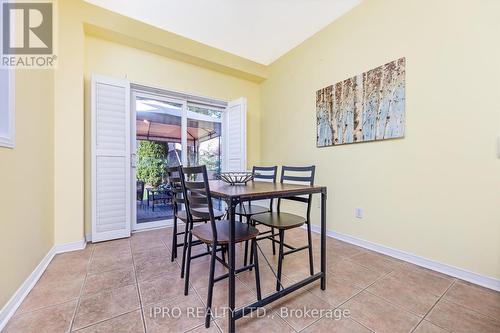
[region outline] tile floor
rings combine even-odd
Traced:
[[[208,257],[193,260],[191,286],[189,296],[183,296],[183,281],[180,277],[180,259],[170,263],[171,228],[134,234],[131,238],[86,246],[85,250],[57,255],[39,281],[2,332],[82,332],[219,332],[227,330],[227,321],[222,310],[227,303],[227,280],[216,284],[213,304],[218,316],[207,331],[203,325],[203,317],[192,316],[191,307],[203,308],[207,291]],[[333,239],[328,239],[328,289],[322,292],[317,284],[298,291],[267,307],[265,316],[241,319],[236,323],[238,332],[414,332],[419,333],[462,332],[500,332],[500,293],[477,286]],[[308,275],[307,254],[303,252],[288,256],[285,260],[283,285],[287,285]],[[237,278],[237,306],[253,302],[256,298],[253,272],[243,272]],[[261,275],[263,294],[273,292],[275,281],[272,273],[261,256]],[[305,230],[291,230],[286,233],[287,242],[297,245],[305,244]],[[277,265],[268,241],[260,244],[271,265]],[[237,247],[237,263],[242,261],[242,248]],[[153,315],[159,309],[166,309],[171,314]],[[314,235],[315,250],[319,249],[319,237]],[[315,262],[319,265],[319,254],[315,253]],[[218,265],[217,272],[222,273],[224,268]],[[299,314],[315,309],[306,316]]]

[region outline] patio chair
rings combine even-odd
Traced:
[[[137,180],[136,185],[137,183],[137,194],[136,199],[139,203],[140,201],[141,206],[143,205],[144,195],[145,184],[143,181]]]

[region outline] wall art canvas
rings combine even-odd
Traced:
[[[404,137],[405,125],[405,58],[401,58],[317,91],[316,96],[317,130],[317,146],[322,147],[370,141],[400,138]]]

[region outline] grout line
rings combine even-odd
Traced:
[[[111,316],[111,317],[91,323],[87,325],[85,325],[77,329],[75,332],[79,331],[85,328],[100,324],[102,323],[116,318],[136,311],[142,309],[139,307],[132,309],[129,311]],[[113,290],[118,288],[109,288],[103,291],[108,291]],[[130,284],[125,286],[119,287],[120,288],[126,287],[134,285],[135,284]],[[87,295],[81,295],[79,298],[89,296]],[[101,274],[99,273],[90,273],[92,274],[88,274],[86,275]],[[107,272],[116,271],[116,268],[115,270],[105,271]],[[90,295],[94,295],[99,293],[98,291],[97,293],[89,294]],[[91,257],[92,258],[94,254],[94,252],[93,252]],[[78,304],[78,308],[80,306],[79,305],[80,301]],[[93,250],[94,251],[95,247],[95,245],[93,249]],[[91,261],[90,259],[89,264]],[[101,272],[104,273],[106,272]],[[136,287],[138,290],[137,286]],[[83,293],[83,288],[82,291]],[[76,315],[76,310],[75,313]]]
[[[146,322],[145,318],[143,305],[142,298],[141,294],[135,266],[134,253],[132,250],[132,246],[131,242],[129,242],[130,246],[130,250],[132,258],[132,266],[133,268],[136,285],[137,293],[138,293],[139,303],[143,325],[144,332],[147,332]]]
[[[360,290],[360,291],[353,295],[343,302],[336,307],[337,308],[339,308],[356,296],[363,292],[363,291],[367,291],[368,293],[367,289],[379,281],[383,279],[392,273],[392,271],[382,275],[376,279],[371,283],[364,288]]]
[[[418,323],[418,325],[409,333],[415,332],[415,330],[419,327],[421,323],[425,322],[435,326],[446,332],[453,333],[455,332],[450,330],[451,329],[444,328],[428,320],[424,319]]]
[[[374,272],[382,274],[364,288],[357,286],[360,290],[348,298],[337,306],[332,306],[333,309],[339,309],[354,298],[363,292],[366,292],[406,312],[416,315],[412,311],[404,309],[403,307],[388,300],[383,297],[374,294],[368,290],[372,285],[398,271],[398,267],[392,269],[388,272],[378,272],[351,259],[367,253],[362,252],[350,257],[339,256],[342,260],[346,260]],[[89,268],[95,257],[96,245],[92,246],[90,257],[85,267],[87,267],[81,288],[78,297],[45,307],[38,309],[26,312],[27,313],[38,311],[45,308],[77,300],[77,302],[70,324],[70,331],[72,331],[81,303],[81,299],[87,295],[83,295],[84,290],[89,276],[119,270],[125,270],[125,268],[119,268],[98,272],[89,273]],[[460,281],[455,278],[450,277],[454,279],[446,289],[423,316],[419,315],[419,320],[415,326],[411,329],[410,333],[414,332],[424,321],[441,328],[448,332],[450,331],[426,319],[429,314],[445,296],[454,285]],[[132,267],[134,274],[136,287],[139,299],[139,304],[141,312],[141,317],[143,321],[143,329],[147,332],[146,322],[144,313],[146,304],[143,303],[136,271],[134,253],[132,249],[131,237],[128,241],[132,260]],[[284,319],[279,316],[276,311],[272,311],[279,321],[283,322],[295,332],[301,332],[314,325],[326,316],[321,317],[299,330],[297,330]],[[138,310],[137,308],[129,311],[88,325],[78,328],[79,330],[102,323]],[[162,237],[160,240],[164,247],[157,247],[145,250],[154,250],[166,248],[169,253],[168,260],[170,265],[170,255],[172,251],[167,244],[169,238]],[[194,291],[196,296],[201,303],[205,304],[198,289],[203,289],[206,287],[196,288],[190,280],[190,290]],[[470,310],[482,315],[490,319],[495,319],[467,306],[450,301],[452,303]],[[237,277],[236,278],[241,284],[253,294],[255,294],[255,290],[248,284]],[[215,324],[217,329],[222,333],[222,328],[217,324],[216,319],[212,317],[212,324]],[[373,330],[350,317],[347,318],[351,320],[373,332]],[[189,329],[188,333],[203,326],[203,324]],[[180,270],[180,262],[177,257],[174,262]],[[310,293],[314,296],[323,299],[315,295],[308,288],[302,289]],[[295,279],[290,279],[283,273],[283,277],[295,283]],[[387,256],[388,260],[402,261]],[[428,269],[432,273],[441,273]],[[180,298],[182,296],[177,296],[170,299]],[[403,261],[403,264],[411,264]],[[178,274],[171,272],[166,274]],[[105,290],[111,290],[116,288],[110,288]],[[262,255],[265,256],[262,250],[261,248]],[[358,247],[357,245],[351,245]],[[89,295],[95,295],[95,293]],[[132,284],[126,285],[131,286]]]
[[[450,284],[446,290],[436,301],[424,315],[420,321],[417,324],[410,332],[410,333],[414,332],[419,325],[423,322],[428,315],[435,307],[438,303],[444,296],[448,291],[450,289],[455,285],[456,281],[456,280]],[[444,329],[447,331],[450,331],[446,329]],[[441,326],[435,325],[439,327]]]
[[[59,302],[37,308],[19,313],[15,312],[15,317],[19,317],[24,316],[24,315],[33,313],[50,308],[56,306],[74,301],[78,299],[78,296],[76,296],[76,297]]]
[[[131,313],[137,311],[141,309],[139,308],[135,308],[131,310],[117,315],[112,316],[108,318],[91,323],[81,327],[71,332],[78,332],[84,329],[98,325],[117,318]]]
[[[280,316],[274,311],[272,312],[274,312],[274,316],[276,316],[276,317],[272,317],[272,318],[274,321],[277,316],[278,320],[281,320],[286,325],[290,328],[291,328],[293,332],[300,332],[293,327],[293,326]],[[319,320],[322,318],[318,319]],[[317,322],[316,320],[315,322]],[[308,326],[310,326],[309,324]]]
[[[401,305],[390,300],[382,296],[376,294],[368,290],[363,290],[367,293],[375,297],[380,299],[389,304],[411,315],[415,316],[419,318],[419,320],[423,319],[424,315],[419,314],[413,311],[414,310],[409,310],[405,308]],[[434,296],[436,295],[431,295]]]
[[[218,321],[213,320],[213,324],[216,326],[220,333],[223,333],[221,326],[216,322]]]
[[[357,292],[352,295],[348,298],[336,306],[333,306],[333,310],[338,309],[355,297],[377,282],[392,273],[392,271],[390,272],[380,276],[371,283],[364,288],[362,288]],[[326,316],[324,315],[317,320],[302,329],[303,330],[304,330],[309,327],[316,323],[320,320]],[[374,332],[373,330],[360,323],[356,321],[356,322],[364,327],[365,327],[371,331]],[[348,318],[350,319],[355,321],[355,320],[350,317]],[[317,297],[319,296],[313,295]]]
[[[72,332],[74,324],[80,305],[82,294],[86,284],[88,274],[88,269],[90,268],[90,264],[92,261],[95,249],[95,245],[92,246],[91,254],[88,261],[84,280],[80,289],[80,290],[76,306],[70,323],[70,327],[69,332]]]
[[[356,323],[365,328],[371,332],[375,333],[377,332],[372,329],[363,324],[356,320],[350,317],[349,318],[349,319]]]
[[[468,304],[461,304],[449,299],[445,299],[442,301],[445,301],[449,303],[451,303],[469,310],[488,318],[489,319],[495,322],[500,322],[500,320],[488,314],[483,313],[477,309],[475,308],[469,307]],[[451,285],[442,295],[442,297],[445,297],[446,293],[451,289]],[[459,279],[455,279],[454,283],[455,282],[460,283]],[[473,284],[473,286],[478,286],[478,285]],[[485,288],[481,286],[479,286],[482,288]]]

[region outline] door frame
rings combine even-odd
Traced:
[[[187,125],[188,119],[209,120],[213,121],[214,119],[208,119],[205,115],[187,110],[189,105],[193,105],[204,106],[208,108],[220,110],[223,114],[221,121],[222,125],[221,146],[221,163],[224,164],[224,154],[227,131],[224,126],[224,116],[228,109],[229,102],[225,100],[221,99],[206,97],[200,95],[171,90],[167,90],[149,85],[142,85],[137,83],[131,82],[126,79],[120,79],[104,76],[97,74],[92,74],[90,95],[91,115],[90,127],[91,137],[91,154],[90,158],[91,188],[91,196],[92,236],[96,230],[95,221],[96,200],[95,181],[96,170],[94,165],[95,159],[92,155],[95,150],[94,134],[97,129],[94,121],[95,115],[95,104],[96,93],[93,82],[99,78],[108,83],[126,83],[127,96],[126,103],[126,108],[130,113],[129,133],[130,137],[127,143],[129,154],[127,154],[128,164],[130,169],[127,190],[130,191],[128,207],[127,208],[130,220],[126,224],[129,237],[131,231],[138,231],[161,228],[171,225],[173,219],[150,222],[139,225],[137,222],[137,214],[136,195],[137,191],[136,176],[136,122],[137,112],[135,102],[136,95],[147,96],[156,99],[175,103],[182,104],[181,139],[181,143],[183,147],[187,147],[188,140]],[[187,164],[187,149],[182,149],[182,161],[184,165]],[[99,241],[100,237],[96,237],[93,241]],[[121,238],[126,235],[120,235]]]
[[[137,151],[136,128],[136,121],[137,113],[135,101],[136,97],[139,96],[182,105],[181,116],[181,140],[182,150],[181,161],[183,165],[187,165],[187,145],[188,141],[187,134],[187,119],[210,120],[215,120],[204,115],[188,111],[188,104],[205,106],[220,110],[223,114],[222,120],[218,121],[222,124],[221,147],[221,154],[225,151],[224,124],[224,114],[227,110],[229,102],[222,100],[168,90],[131,83],[130,96],[131,136],[130,141],[131,153],[131,157],[134,161],[131,168],[131,201],[132,205],[131,214],[131,231],[137,231],[167,227],[173,225],[173,219],[168,219],[150,222],[137,223],[137,209],[136,198],[137,186],[136,179],[137,175],[136,166]],[[223,162],[222,154],[221,158]]]
[[[131,154],[134,161],[131,170],[131,181],[132,211],[131,224],[132,231],[135,231],[147,229],[152,229],[171,226],[173,222],[173,218],[149,222],[139,223],[137,221],[137,202],[136,198],[137,192],[137,170],[136,166],[137,160],[136,119],[137,115],[136,105],[135,101],[137,96],[149,98],[165,102],[168,102],[182,105],[181,114],[181,144],[183,148],[185,147],[184,142],[187,144],[187,133],[185,130],[187,127],[187,121],[185,115],[187,115],[187,102],[184,100],[162,96],[142,91],[135,89],[131,89],[130,99],[131,111]],[[181,155],[181,160],[183,165],[187,159],[187,150],[182,148]]]

